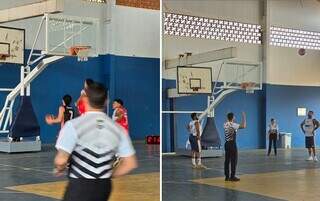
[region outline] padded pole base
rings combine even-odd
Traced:
[[[0,141],[0,152],[11,153],[31,152],[37,152],[41,151],[41,142],[40,140],[38,141],[26,141],[14,142],[4,141]]]

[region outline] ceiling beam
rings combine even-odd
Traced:
[[[175,68],[178,66],[182,66],[195,65],[205,63],[207,63],[220,60],[235,58],[237,57],[237,51],[236,47],[227,47],[229,48],[220,49],[202,53],[192,55],[188,56],[184,55],[183,57],[175,59],[170,59],[165,61],[165,69],[170,69]]]
[[[45,13],[58,13],[63,11],[64,7],[64,0],[46,0],[48,1],[44,1],[16,7],[0,10],[0,23],[15,21],[40,16],[44,14]]]

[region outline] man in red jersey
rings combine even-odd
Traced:
[[[115,99],[113,102],[113,107],[114,111],[112,117],[112,119],[116,122],[122,127],[124,128],[128,135],[129,132],[129,130],[128,117],[126,108],[124,108],[123,104],[124,104],[122,100],[120,99]]]

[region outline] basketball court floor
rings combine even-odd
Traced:
[[[46,201],[61,200],[66,186],[66,177],[55,177],[52,172],[53,168],[52,162],[55,154],[55,149],[51,146],[45,146],[41,152],[35,153],[9,154],[0,153],[0,200],[34,201]],[[115,201],[119,200],[124,201],[134,200],[149,201],[158,200],[160,199],[159,186],[159,145],[146,145],[140,141],[134,144],[136,149],[139,165],[140,166],[129,175],[119,178],[113,179],[113,192],[110,200]]]
[[[240,182],[225,182],[223,165],[224,163],[224,157],[203,159],[203,163],[209,168],[206,170],[191,169],[191,159],[187,157],[173,156],[163,156],[163,162],[162,172],[163,178],[163,201],[168,201],[172,200],[179,201],[188,200],[193,201],[197,200],[206,201],[272,201],[283,201],[287,200],[294,201],[318,200],[320,194],[318,190],[320,179],[319,170],[320,164],[315,162],[305,161],[307,152],[303,149],[295,149],[291,150],[280,150],[277,157],[273,156],[267,157],[264,150],[259,150],[241,151],[239,154],[237,173],[241,180]]]

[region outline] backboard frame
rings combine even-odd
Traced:
[[[4,26],[0,26],[0,30],[3,29],[13,30],[20,31],[23,33],[22,42],[23,43],[22,48],[23,48],[22,53],[22,57],[20,61],[21,62],[17,62],[7,61],[7,60],[6,58],[3,62],[1,59],[0,64],[13,64],[24,65],[25,63],[25,48],[26,42],[25,37],[26,39],[25,34],[25,29],[13,27]],[[10,49],[11,47],[11,43],[10,43],[6,41],[0,41],[0,43],[9,43],[9,47]],[[9,49],[9,53],[11,53],[11,50]]]
[[[212,93],[213,87],[213,82],[212,69],[211,67],[207,67],[183,66],[177,66],[177,93],[180,94],[207,94],[207,95]],[[209,75],[211,86],[210,84],[210,89],[206,92],[200,92],[191,90],[189,91],[182,91],[179,82],[180,84],[179,71],[181,69],[193,69],[204,70],[204,69],[209,71],[210,73],[210,77]],[[201,77],[195,77],[194,80],[200,80],[200,89],[202,85]],[[190,89],[192,88],[190,80],[190,77],[189,79],[189,85]]]
[[[227,73],[225,72],[233,69],[237,71],[236,76],[231,72],[232,73],[228,75],[228,80],[221,80],[220,75],[220,71],[215,79],[214,84],[214,95],[219,93],[223,90],[230,89],[244,90],[248,93],[252,93],[257,90],[262,90],[263,82],[263,67],[262,62],[255,62],[238,60],[235,60],[231,61],[225,61],[222,63],[219,71],[223,70],[223,73]],[[243,88],[242,84],[246,84],[244,83],[250,83],[250,84],[249,88]],[[240,75],[239,76],[239,71],[242,71]],[[218,83],[222,84],[218,86],[217,83]]]

